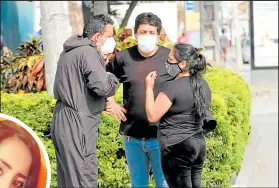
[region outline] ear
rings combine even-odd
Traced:
[[[100,39],[100,35],[101,37],[100,33],[96,33],[92,36],[91,40],[95,42],[99,41]]]
[[[157,35],[156,40],[156,44],[158,44],[160,40],[160,35]]]
[[[188,63],[184,60],[180,62],[180,66],[182,70],[187,70],[188,68]]]

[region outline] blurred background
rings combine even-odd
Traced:
[[[198,48],[203,48],[202,52],[213,67],[219,67],[233,71],[240,75],[251,88],[252,94],[251,126],[252,130],[250,140],[246,148],[242,166],[240,171],[232,181],[239,186],[244,185],[248,187],[278,187],[278,181],[278,1],[272,1],[57,1],[53,2],[47,1],[1,1],[1,50],[3,55],[13,57],[7,60],[1,56],[1,88],[12,93],[27,93],[47,90],[51,95],[52,85],[56,69],[56,64],[64,42],[70,35],[82,33],[84,22],[93,14],[105,13],[111,15],[115,23],[116,31],[117,51],[135,44],[133,34],[134,21],[137,15],[143,12],[151,12],[157,14],[162,19],[163,29],[160,35],[159,45],[169,46],[178,41],[192,44]],[[19,61],[19,67],[11,68],[11,64]],[[36,73],[31,77],[25,77],[31,70]],[[22,66],[26,66],[25,73],[20,73]],[[45,71],[48,76],[46,82],[44,77]],[[6,44],[2,46],[2,36]],[[33,63],[28,63],[30,56]],[[15,73],[19,75],[13,77]]]
[[[95,8],[93,1],[69,1],[68,6],[68,11],[73,29],[72,33],[79,33],[82,31],[83,23],[91,14],[95,10],[100,11],[105,8],[108,13],[114,17],[116,27],[122,27],[133,28],[135,18],[140,12],[149,11],[155,13],[161,18],[165,32],[172,42],[176,42],[179,36],[183,35],[186,41],[198,47],[204,47],[206,56],[219,64],[221,47],[220,44],[221,30],[225,28],[227,37],[230,41],[230,46],[228,53],[236,56],[236,62],[234,66],[238,66],[241,70],[243,66],[239,64],[250,64],[249,67],[254,68],[278,67],[277,56],[278,58],[278,3],[273,1],[171,1],[111,1],[95,2]],[[28,40],[31,36],[41,32],[41,10],[39,1],[1,1],[1,33],[5,40],[10,50],[15,50],[21,43],[21,41]],[[239,39],[241,44],[240,51],[236,48]],[[227,64],[233,64],[231,61]],[[250,48],[253,44],[253,49]]]

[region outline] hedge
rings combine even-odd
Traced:
[[[245,146],[247,142],[250,129],[249,119],[251,107],[251,92],[249,87],[241,77],[232,71],[218,68],[210,68],[204,76],[211,88],[212,92],[212,102],[211,109],[213,116],[218,120],[218,126],[216,130],[207,136],[207,158],[202,180],[203,187],[225,187],[230,185],[230,179],[233,172],[239,172],[241,165]],[[48,129],[51,124],[55,100],[44,92],[40,93],[19,95],[2,93],[1,109],[3,113],[16,117],[31,127],[43,141],[47,149],[51,161],[52,175],[52,181],[51,186],[56,188],[56,173],[55,152],[51,140],[47,137]],[[103,113],[100,129],[100,134],[97,148],[99,171],[99,187],[109,188],[120,188],[129,187],[130,183],[129,173],[127,168],[123,146],[123,138],[119,135],[118,130],[119,126],[115,120],[107,114]],[[122,89],[120,88],[116,96],[117,102],[122,102]],[[152,181],[152,188],[155,183]]]

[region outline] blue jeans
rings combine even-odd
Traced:
[[[151,165],[156,185],[157,188],[167,188],[168,186],[163,175],[161,166],[160,153],[159,147],[157,139],[138,139],[130,137],[125,136],[124,141],[125,152],[129,170],[131,179],[132,188],[144,188],[148,187],[149,173],[149,165]]]

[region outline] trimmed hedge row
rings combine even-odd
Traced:
[[[230,185],[230,178],[233,172],[239,172],[241,166],[244,150],[248,139],[249,127],[249,120],[251,105],[251,93],[249,87],[241,77],[232,71],[216,68],[210,68],[204,76],[209,83],[212,91],[212,102],[211,109],[213,116],[218,120],[218,128],[207,136],[207,144],[208,148],[206,165],[203,171],[203,187],[225,187]],[[2,93],[1,109],[3,113],[16,117],[31,127],[43,141],[47,149],[51,161],[52,173],[52,181],[51,186],[56,188],[56,173],[55,152],[51,140],[45,136],[51,123],[55,101],[52,97],[44,93],[18,95]],[[101,120],[99,139],[97,147],[99,170],[99,187],[121,188],[129,187],[130,180],[123,149],[123,138],[119,135],[118,130],[119,126],[113,118],[104,113]],[[116,96],[117,102],[122,102],[122,88],[120,88]],[[150,182],[153,186],[155,182]]]

